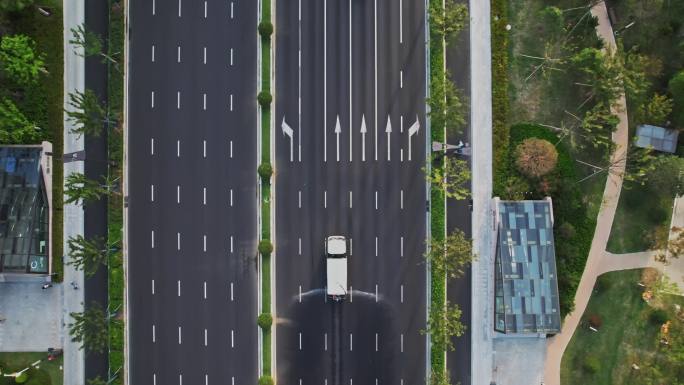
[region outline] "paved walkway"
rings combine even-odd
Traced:
[[[0,315],[4,320],[0,325],[0,352],[46,352],[49,347],[62,348],[62,301],[63,295],[62,288],[63,284],[55,284],[47,290],[40,289],[44,281],[37,280],[33,282],[7,282],[0,284]]]
[[[616,149],[611,158],[611,162],[618,162],[613,172],[609,173],[605,188],[595,231],[586,265],[575,296],[575,310],[566,316],[560,333],[548,340],[544,377],[546,385],[560,385],[560,367],[562,356],[577,326],[589,300],[597,276],[605,272],[602,266],[607,243],[610,233],[621,191],[625,166],[625,154],[628,144],[628,122],[624,95],[618,99],[616,108],[611,108],[612,112],[618,116],[620,121],[612,137]],[[614,50],[616,45],[605,3],[600,2],[591,9],[592,15],[598,18],[597,34],[603,39],[607,47]],[[615,262],[615,267],[620,267],[621,262]]]

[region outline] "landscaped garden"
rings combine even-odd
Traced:
[[[672,289],[654,269],[632,270],[608,273],[599,277],[588,305],[564,355],[561,367],[561,384],[608,385],[616,384],[631,385],[681,384],[684,377],[684,329],[684,296],[668,294]]]
[[[63,376],[62,369],[63,357],[59,356],[55,360],[47,361],[47,352],[4,352],[0,354],[0,385],[12,385],[20,383],[27,385],[61,385],[63,382]],[[16,373],[25,369],[30,368],[18,377],[6,376],[5,375]],[[32,365],[40,360],[36,366]]]

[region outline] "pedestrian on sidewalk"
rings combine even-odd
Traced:
[[[74,290],[78,290],[78,286],[75,281],[71,281],[71,283],[70,283]]]
[[[42,285],[42,290],[45,290],[53,286],[51,283],[46,283]]]

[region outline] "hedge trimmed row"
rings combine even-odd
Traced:
[[[491,0],[492,68],[492,102],[493,146],[493,189],[494,195],[501,195],[507,173],[508,162],[507,161],[510,135],[509,126],[507,121],[509,110],[508,85],[508,33],[505,28],[508,23],[508,6],[506,0]]]

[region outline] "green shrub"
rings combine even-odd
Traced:
[[[669,317],[666,311],[662,309],[655,309],[649,313],[649,321],[653,324],[659,326],[667,322]]]
[[[272,101],[272,95],[267,91],[263,91],[259,93],[257,97],[259,105],[264,108],[268,108],[270,105]]]
[[[258,173],[262,180],[267,181],[269,180],[273,173],[273,170],[271,164],[269,163],[264,162],[259,165],[258,169]]]
[[[260,377],[258,381],[258,385],[273,385],[274,383],[273,379],[271,376],[267,375],[264,375]]]
[[[680,70],[675,76],[673,76],[670,80],[668,84],[669,91],[672,96],[674,102],[674,106],[673,110],[672,115],[675,125],[679,128],[684,128],[684,70]]]
[[[587,355],[582,366],[583,370],[588,374],[593,374],[598,373],[601,367],[600,361],[599,360],[596,356],[592,355]]]
[[[575,236],[576,232],[575,228],[572,224],[568,222],[563,222],[558,228],[558,233],[560,237],[566,240],[572,239]]]
[[[24,372],[23,372],[15,378],[15,382],[18,384],[22,384],[27,382],[29,377],[26,371]]]
[[[274,28],[271,22],[269,21],[261,21],[258,26],[258,30],[261,37],[265,39],[269,39],[272,34],[273,34]]]
[[[269,330],[271,327],[273,320],[272,315],[269,313],[261,313],[258,317],[257,322],[260,328],[264,330]]]
[[[602,293],[610,289],[612,285],[612,281],[604,274],[597,277],[597,279],[594,288],[598,293]]]
[[[258,245],[258,249],[259,253],[265,256],[267,256],[271,254],[273,250],[273,246],[270,240],[265,239],[260,241]]]

